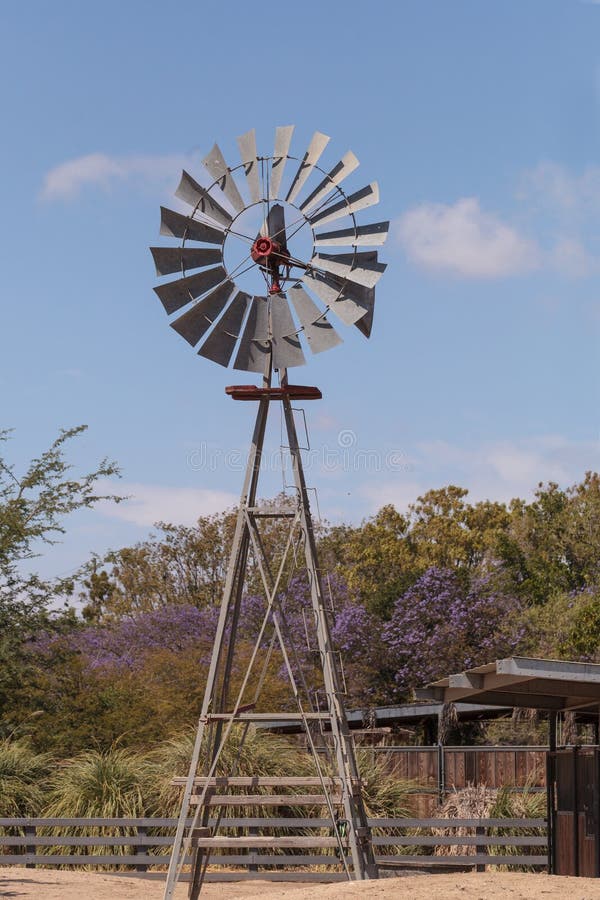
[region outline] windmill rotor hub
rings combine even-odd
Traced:
[[[252,259],[257,263],[266,262],[269,256],[281,253],[281,245],[277,242],[268,237],[259,237],[254,243],[252,247],[251,254]]]
[[[271,283],[268,290],[268,294],[279,294],[282,290],[280,279],[280,266],[286,266],[289,271],[289,254],[286,248],[280,243],[267,236],[260,236],[254,243],[251,250],[251,257],[255,263],[264,267],[268,270],[271,279]]]

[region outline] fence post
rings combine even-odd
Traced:
[[[24,826],[25,837],[35,837],[36,833],[36,826],[30,824]],[[28,854],[36,854],[37,850],[37,845],[25,845],[25,852]],[[37,864],[28,862],[26,864],[26,868],[35,868]]]
[[[144,844],[142,845],[134,845],[134,856],[145,854],[148,852],[148,846]],[[147,835],[147,830],[146,826],[137,825],[137,836],[146,837]],[[148,868],[148,863],[138,863],[135,868],[137,872],[146,872]]]
[[[249,836],[259,836],[259,828],[255,826],[250,826],[248,829]],[[249,863],[247,867],[248,872],[258,872],[258,865],[255,863]],[[249,854],[253,855],[255,851],[251,849]]]
[[[485,836],[487,832],[487,827],[479,825],[475,829],[475,833],[477,837],[481,836]],[[480,844],[476,844],[475,851],[477,855],[486,853],[486,845]],[[486,872],[486,865],[481,863],[476,863],[476,872]]]
[[[446,787],[445,780],[445,768],[444,745],[438,742],[437,747],[438,783],[438,801],[440,805],[444,804]]]
[[[548,751],[546,755],[547,820],[547,842],[548,864],[548,874],[555,874],[555,851],[554,828],[556,803],[555,798],[556,797],[555,786],[556,751],[552,752]]]

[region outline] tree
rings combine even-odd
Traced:
[[[364,522],[357,528],[342,526],[333,529],[321,542],[326,563],[334,567],[348,585],[349,590],[361,597],[368,611],[385,618],[389,616],[395,599],[415,580],[414,559],[407,537],[410,522],[391,505],[386,505],[372,518]]]
[[[545,603],[531,605],[526,612],[526,621],[529,639],[528,653],[545,657],[597,662],[600,660],[600,586],[588,587],[569,592],[555,592]]]
[[[63,430],[47,450],[31,461],[24,474],[17,475],[14,467],[0,454],[0,711],[12,684],[21,679],[24,660],[23,649],[27,641],[38,633],[40,629],[57,628],[73,623],[72,615],[52,612],[50,608],[52,602],[69,595],[73,587],[69,579],[48,580],[29,570],[31,560],[40,554],[42,548],[57,543],[65,531],[64,520],[74,511],[95,506],[101,500],[120,501],[121,497],[98,493],[98,479],[119,474],[115,463],[103,459],[95,470],[78,478],[73,476],[64,452],[66,443],[84,432],[87,426],[79,426]],[[8,442],[10,431],[0,431],[0,445]]]
[[[428,491],[409,506],[407,515],[402,515],[391,505],[386,505],[373,517],[356,528],[342,526],[332,529],[322,542],[327,563],[330,567],[334,566],[346,581],[351,591],[358,593],[369,611],[385,619],[391,616],[395,601],[430,567],[448,568],[462,572],[466,583],[474,572],[491,568],[497,556],[496,548],[501,536],[508,528],[510,520],[509,512],[503,504],[487,501],[472,505],[467,502],[468,490],[452,485],[441,488]]]
[[[600,584],[600,475],[588,472],[582,482],[563,490],[556,483],[540,484],[531,503],[515,499],[511,505],[509,530],[503,535],[498,545],[498,553],[503,569],[520,595],[529,603],[544,604],[557,592],[567,593]]]
[[[143,613],[173,604],[192,605],[200,608],[221,603],[236,518],[236,509],[200,518],[194,526],[183,526],[157,522],[158,532],[136,545],[109,552],[103,558],[93,557],[84,570],[81,598],[84,602],[83,614],[86,620],[100,622]],[[274,572],[278,571],[280,558],[288,539],[289,522],[265,516],[259,518],[258,526],[261,542]],[[258,563],[251,547],[249,553],[246,587],[247,594],[262,593],[263,589]],[[281,495],[271,500],[258,500],[257,506],[291,506],[291,498]],[[296,564],[294,553],[290,552],[283,571],[282,584],[289,579]]]
[[[467,502],[468,490],[453,485],[428,491],[409,507],[410,525],[409,537],[419,568],[423,571],[432,566],[457,569],[472,572],[494,556],[499,537],[506,532],[510,519],[506,505],[486,500],[473,505]]]
[[[398,694],[404,697],[414,687],[423,686],[436,678],[490,661],[500,656],[510,655],[523,638],[520,602],[513,597],[495,591],[488,580],[477,580],[469,587],[465,587],[463,580],[452,570],[432,567],[396,602],[393,614],[383,633]]]
[[[221,599],[227,566],[227,549],[232,526],[232,513],[228,512],[222,514],[200,517],[196,526],[185,526],[157,523],[158,533],[135,545],[110,552],[101,560],[95,556],[87,566],[82,584],[84,590],[81,596],[84,601],[83,616],[89,621],[107,621],[163,608],[171,604],[192,605],[199,607],[216,604]]]

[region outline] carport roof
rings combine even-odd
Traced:
[[[460,701],[494,706],[534,708],[539,710],[558,711],[572,710],[578,713],[598,715],[600,710],[600,664],[521,657],[509,657],[446,677],[416,691],[418,699],[438,701],[443,703]]]

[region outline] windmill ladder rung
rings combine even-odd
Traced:
[[[207,721],[225,720],[235,719],[237,721],[262,721],[277,722],[281,721],[300,722],[303,718],[309,720],[331,720],[331,714],[327,712],[307,712],[302,715],[299,713],[252,713],[248,712],[238,713],[233,712],[229,713],[209,713],[207,716]]]
[[[316,776],[300,776],[296,777],[282,776],[221,776],[205,777],[199,776],[194,779],[194,786],[203,786],[207,784],[214,787],[311,787],[316,786],[339,787],[342,779],[338,776],[320,778]],[[182,786],[187,784],[187,777],[173,777],[171,784],[175,786]]]
[[[258,836],[226,837],[222,836],[208,837],[198,837],[192,836],[191,845],[196,848],[222,848],[226,849],[239,847],[250,848],[304,848],[309,849],[317,847],[330,848],[338,846],[338,841],[336,837],[305,836],[288,836],[280,837]],[[223,857],[223,862],[227,863],[227,857]]]
[[[257,518],[294,518],[297,514],[295,510],[291,510],[288,508],[277,508],[247,507],[247,511]]]
[[[234,795],[210,795],[205,797],[202,805],[212,807],[239,806],[325,806],[328,800],[333,803],[339,802],[341,798],[338,792],[329,795],[329,799],[323,794],[274,794],[270,795],[264,794],[246,795],[242,794]],[[201,801],[201,795],[191,795],[189,804],[196,805]]]

